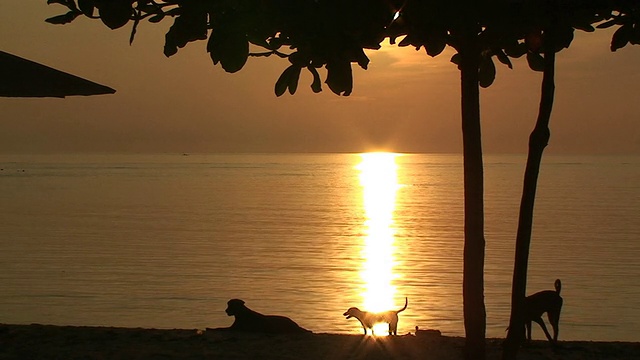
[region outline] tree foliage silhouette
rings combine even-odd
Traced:
[[[207,50],[214,64],[231,73],[241,70],[249,57],[276,56],[288,60],[289,64],[274,84],[275,95],[295,94],[302,70],[311,72],[313,80],[310,85],[312,92],[321,92],[323,87],[320,71],[325,71],[324,83],[335,94],[349,96],[353,89],[352,63],[366,70],[369,61],[364,49],[379,49],[383,40],[389,38],[391,42],[422,49],[430,56],[439,56],[448,45],[457,52],[451,59],[461,72],[461,101],[464,166],[464,238],[463,300],[467,358],[484,359],[486,318],[484,300],[484,248],[483,171],[480,117],[479,88],[491,86],[497,73],[494,59],[511,69],[511,59],[525,56],[531,69],[544,72],[541,104],[537,124],[530,138],[530,148],[525,177],[516,244],[510,328],[507,347],[514,358],[524,333],[522,302],[525,296],[527,267],[536,185],[543,150],[549,139],[548,125],[553,99],[555,53],[570,45],[575,29],[593,32],[595,24],[599,28],[618,26],[612,38],[611,51],[640,41],[638,0],[351,0],[47,0],[64,6],[69,10],[64,14],[47,19],[52,24],[67,24],[82,15],[100,20],[109,28],[116,29],[132,23],[130,42],[134,41],[137,28],[142,21],[155,23],[173,18],[173,24],[165,36],[164,55],[171,56],[192,41],[207,40]]]

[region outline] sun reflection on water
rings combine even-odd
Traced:
[[[394,272],[395,258],[395,243],[394,212],[396,204],[396,194],[400,186],[397,179],[397,169],[396,158],[399,154],[387,153],[361,153],[362,160],[356,167],[359,172],[360,183],[363,188],[363,204],[366,219],[364,225],[366,235],[364,239],[363,254],[364,262],[361,272],[365,290],[362,294],[364,310],[375,312],[390,310],[398,306],[393,302],[396,291],[393,281],[397,276]],[[387,333],[388,327],[384,323],[374,328],[375,335],[383,335]]]

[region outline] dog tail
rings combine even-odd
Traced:
[[[555,288],[556,291],[558,295],[560,295],[561,289],[561,283],[560,279],[556,279],[554,284]]]
[[[403,308],[395,312],[398,313],[399,313],[403,311],[407,308],[408,304],[408,299],[409,298],[405,297],[405,304]]]

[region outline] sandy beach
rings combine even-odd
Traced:
[[[464,339],[459,337],[410,335],[376,338],[357,335],[317,333],[306,335],[282,335],[274,336],[217,332],[193,329],[173,329],[169,330],[134,328],[57,326],[36,324],[28,325],[13,325],[1,324],[0,329],[0,359],[413,359],[454,360],[461,359]],[[558,349],[553,349],[545,341],[535,341],[522,349],[519,359],[630,359],[640,359],[640,343],[626,342],[562,341]],[[502,339],[487,339],[488,359],[500,359]]]

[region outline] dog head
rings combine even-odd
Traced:
[[[237,315],[246,309],[245,303],[243,300],[237,299],[232,299],[230,300],[229,300],[227,304],[228,304],[227,309],[225,310],[228,316],[233,316]]]
[[[342,315],[346,317],[346,319],[350,319],[352,317],[356,317],[362,312],[356,307],[351,307]]]

